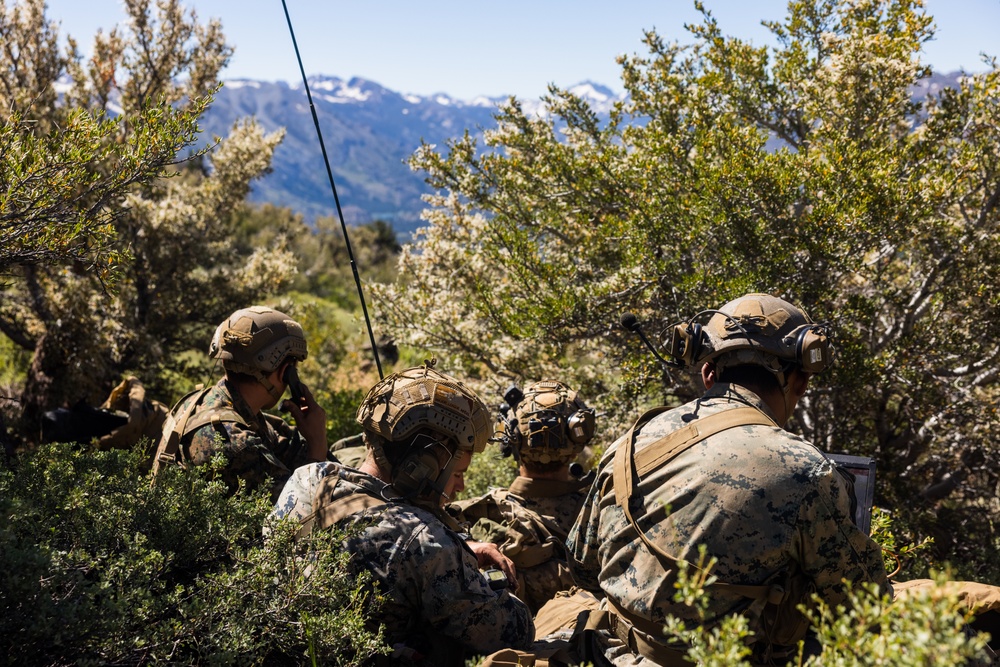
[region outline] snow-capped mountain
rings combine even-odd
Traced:
[[[418,225],[422,194],[429,192],[421,174],[413,173],[405,163],[422,141],[443,146],[447,139],[461,136],[468,129],[474,136],[495,125],[493,114],[506,97],[460,100],[443,93],[424,96],[400,93],[359,77],[346,80],[329,76],[315,76],[309,79],[309,87],[316,110],[345,218],[351,223],[380,219],[391,221],[398,232],[405,236]],[[201,124],[207,137],[214,135],[225,136],[236,120],[253,115],[268,132],[283,126],[287,135],[275,154],[272,173],[256,183],[251,198],[293,208],[309,218],[337,215],[309,106],[303,85],[249,80],[229,80],[223,86]],[[598,113],[605,114],[619,97],[607,87],[586,81],[570,89],[588,101]],[[540,100],[522,100],[523,107],[530,114],[542,113]]]

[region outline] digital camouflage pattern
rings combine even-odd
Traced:
[[[567,536],[586,494],[591,478],[569,481],[539,480],[518,476],[508,490],[494,489],[482,497],[453,503],[448,509],[469,525],[469,532],[474,539],[494,543],[515,564],[519,584],[518,593],[534,614],[560,591],[569,590],[574,584],[565,547]]]
[[[508,490],[512,497],[512,501],[554,522],[561,529],[561,538],[564,542],[577,518],[594,478],[592,473],[580,479],[567,481],[536,479],[520,476],[513,481]]]
[[[366,522],[359,533],[348,539],[345,546],[352,555],[352,565],[358,572],[362,567],[372,574],[385,598],[374,620],[385,626],[386,640],[395,649],[394,658],[404,664],[464,666],[466,658],[491,653],[506,647],[525,649],[532,643],[534,628],[528,608],[507,590],[493,591],[478,568],[477,558],[459,535],[447,527],[434,511],[403,501],[395,501],[368,518],[364,512],[353,515],[352,520]],[[334,463],[317,463],[298,468],[283,488],[271,517],[276,519],[290,517],[300,521],[312,514],[320,486],[329,474],[340,475],[331,501],[354,494],[367,494],[380,500],[393,495],[387,484],[363,472]]]
[[[722,583],[752,585],[782,584],[804,603],[813,590],[831,606],[846,602],[844,579],[854,583],[873,582],[887,590],[888,584],[880,548],[852,523],[850,489],[842,476],[819,450],[801,438],[776,427],[744,426],[729,429],[697,443],[636,483],[640,495],[629,505],[634,518],[651,542],[670,555],[696,563],[700,544],[707,546],[707,555],[719,560],[713,572]],[[638,623],[662,623],[667,614],[692,622],[699,620],[692,609],[673,603],[675,569],[647,549],[615,500],[612,473],[614,454],[624,439],[617,440],[603,456],[595,482],[568,540],[575,578],[582,587],[604,595]],[[658,415],[641,428],[636,439],[636,452],[697,418],[720,411],[750,405],[773,417],[758,395],[734,384],[718,383],[700,399]],[[723,587],[708,587],[707,626],[733,613],[746,613],[759,641],[755,654],[768,643],[762,639],[791,631],[790,625],[803,623],[796,612],[775,622],[773,605],[762,606]],[[607,657],[617,657],[616,664],[643,664],[612,639]]]
[[[221,421],[217,424],[210,423],[182,437],[181,448],[186,462],[195,466],[207,464],[217,453],[223,453],[228,463],[219,475],[233,493],[237,489],[239,480],[244,480],[248,488],[260,488],[270,479],[272,498],[276,498],[291,474],[291,470],[310,461],[307,455],[307,445],[299,433],[279,417],[260,413],[255,415],[239,394],[231,389],[224,377],[206,394],[194,414],[212,409],[231,408],[245,421],[246,426],[232,421]],[[197,397],[197,393],[175,406],[173,413],[180,414]]]

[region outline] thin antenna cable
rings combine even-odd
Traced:
[[[375,361],[380,379],[384,377],[377,347],[363,292],[361,280],[359,275],[337,191],[315,108],[287,6],[286,1],[282,0],[282,4],[299,67],[313,120],[334,199],[336,209],[342,229],[353,275],[355,280],[366,324]]]

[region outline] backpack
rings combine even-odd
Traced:
[[[505,489],[494,489],[485,495],[474,500],[457,503],[465,520],[471,524],[469,532],[473,539],[496,544],[502,553],[513,561],[517,571],[518,585],[517,594],[534,614],[560,591],[570,590],[575,583],[568,565],[569,559],[565,544],[567,536],[558,524],[518,503],[515,496]]]
[[[187,457],[180,445],[184,436],[208,424],[235,423],[244,427],[248,426],[245,420],[231,407],[216,406],[194,414],[204,398],[213,387],[197,389],[187,394],[179,400],[164,421],[161,437],[150,463],[154,479],[164,465],[178,465],[185,466]],[[190,397],[195,397],[184,409],[178,412],[178,407],[184,404]]]

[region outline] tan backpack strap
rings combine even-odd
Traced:
[[[615,455],[613,466],[613,477],[616,502],[622,509],[629,523],[650,551],[675,565],[681,561],[651,542],[636,522],[629,507],[629,502],[635,492],[636,480],[661,467],[694,445],[716,434],[734,427],[753,425],[777,427],[775,422],[759,410],[749,406],[726,410],[702,417],[652,443],[639,452],[634,454],[636,431],[657,415],[664,412],[667,408],[658,408],[650,411],[641,416],[626,435]],[[716,581],[714,585],[724,586],[733,592],[748,598],[778,604],[783,599],[785,591],[781,586],[737,585]]]
[[[337,498],[332,498],[334,490],[340,478],[340,471],[338,467],[338,470],[324,478],[317,489],[314,510],[302,520],[301,526],[297,532],[297,537],[303,537],[308,535],[315,529],[320,529],[332,526],[356,514],[364,512],[373,513],[391,504],[380,497],[373,496],[363,492],[359,492]]]
[[[180,446],[180,440],[191,416],[212,387],[208,387],[201,390],[196,390],[188,393],[178,401],[177,405],[181,405],[190,397],[198,394],[181,414],[176,416],[168,415],[160,441],[154,456],[152,472],[154,481],[162,465],[177,464],[183,464]]]
[[[220,428],[222,423],[234,423],[244,427],[248,426],[247,422],[232,408],[223,407],[202,411],[187,420],[183,427],[179,429],[181,439],[187,434],[197,430],[202,427],[210,423],[217,429]]]

